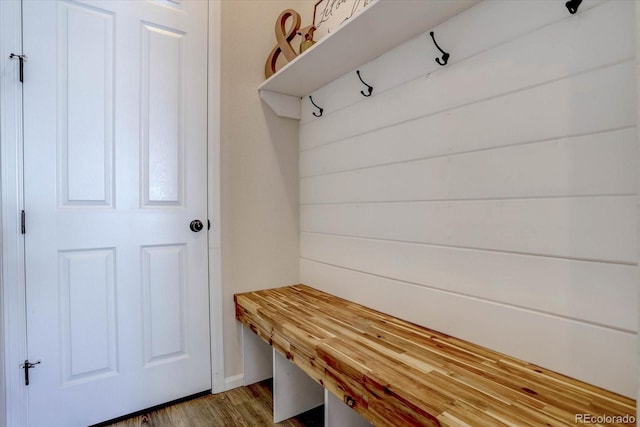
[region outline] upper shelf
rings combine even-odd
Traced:
[[[377,57],[400,44],[434,27],[478,3],[481,0],[377,0],[332,33],[324,38],[286,65],[262,84],[259,89],[300,97],[304,96],[329,83],[340,76]]]

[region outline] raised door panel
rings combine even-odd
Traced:
[[[184,198],[184,164],[184,73],[184,39],[186,35],[179,31],[161,27],[148,23],[142,23],[142,66],[141,73],[142,91],[141,114],[142,119],[143,169],[142,174],[143,206],[171,206],[182,205]]]
[[[58,7],[58,83],[58,160],[59,164],[58,189],[59,205],[64,206],[112,206],[114,189],[113,181],[114,73],[114,15],[110,12],[79,4],[63,2]]]
[[[117,311],[115,293],[115,248],[109,248],[59,252],[58,261],[59,266],[58,277],[61,319],[60,324],[60,340],[62,344],[62,366],[64,374],[63,384],[70,385],[79,381],[87,381],[117,374],[118,368]]]
[[[164,246],[142,247],[142,276],[143,296],[145,363],[148,364],[186,356],[186,346],[185,321],[186,309],[185,305],[186,277],[185,265],[186,249],[185,245],[170,245]]]

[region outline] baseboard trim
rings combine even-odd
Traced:
[[[225,377],[224,382],[224,391],[226,391],[243,386],[244,384],[244,374],[239,374],[228,377]]]

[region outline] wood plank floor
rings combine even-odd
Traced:
[[[110,427],[206,427],[229,426],[271,426],[294,427],[320,427],[324,425],[324,415],[322,406],[280,423],[274,425],[272,411],[273,404],[271,380],[267,380],[247,387],[242,387],[218,394],[205,396],[132,418],[110,425]]]

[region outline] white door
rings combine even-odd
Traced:
[[[26,235],[28,355],[31,361],[42,360],[30,373],[29,411],[30,427],[86,426],[206,390],[211,388],[209,345],[206,184],[207,2],[194,0],[24,1],[24,51],[28,57],[24,74],[24,138]],[[201,232],[190,231],[190,223],[197,218],[205,224]]]

